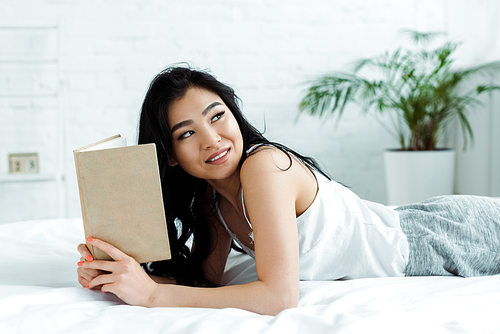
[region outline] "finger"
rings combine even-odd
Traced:
[[[83,287],[87,288],[89,284],[89,283],[94,277],[89,278],[85,277],[79,275],[78,277],[78,281],[81,285]],[[93,286],[92,289],[100,290],[101,289],[101,285],[95,285],[97,286]]]
[[[93,261],[93,259],[92,255],[85,244],[79,244],[77,248],[77,249],[80,254],[82,258],[81,260]]]
[[[107,292],[112,293],[116,295],[120,298],[117,293],[116,288],[114,282],[113,284],[109,284],[101,285],[100,288],[101,286],[100,290],[103,292]]]
[[[78,271],[78,283],[80,283],[82,287],[87,288],[90,282],[91,281],[95,278],[104,273],[108,274],[109,273],[98,270],[88,269],[84,269],[79,267],[77,271]],[[100,290],[102,286],[103,285],[95,285],[91,288],[95,290]]]
[[[98,286],[104,286],[115,283],[114,282],[116,277],[116,275],[112,274],[106,274],[104,275],[100,275],[93,279],[88,282],[87,287],[88,288],[92,289]]]
[[[81,285],[82,287],[86,287],[90,280],[89,280],[85,277],[81,275],[80,274],[79,272],[78,275],[78,281]]]
[[[88,242],[92,245],[100,249],[109,255],[113,260],[118,261],[123,260],[129,258],[129,256],[117,248],[110,244],[104,241],[89,237],[91,238],[87,238],[87,242]]]
[[[99,270],[82,268],[80,266],[77,271],[79,275],[89,281],[94,278],[104,273],[104,272]]]
[[[91,262],[86,261],[82,263],[80,267],[84,269],[85,269],[108,272],[114,272],[118,270],[119,270],[120,263],[114,261],[100,260],[95,260]]]
[[[82,268],[78,268],[77,271],[79,279],[80,277],[84,279],[89,280],[91,279],[91,277],[90,273],[89,273],[83,269]]]

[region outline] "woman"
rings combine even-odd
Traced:
[[[109,254],[116,261],[94,261],[84,243],[77,247],[83,258],[78,264],[79,281],[83,286],[113,293],[129,304],[147,306],[236,307],[264,314],[276,314],[284,309],[297,306],[300,280],[328,280],[367,277],[415,275],[451,275],[470,276],[495,274],[499,272],[500,202],[478,197],[454,197],[436,198],[424,203],[392,210],[384,206],[359,199],[355,194],[326,176],[314,161],[276,143],[271,143],[246,121],[240,111],[234,91],[205,72],[179,67],[164,70],[151,83],[143,104],[139,129],[139,144],[156,142],[172,256],[171,260],[141,266],[130,257],[103,241],[91,238],[88,242]],[[258,280],[247,284],[219,287],[233,239],[255,259]],[[186,246],[192,236],[192,247]],[[489,235],[487,242],[480,239]]]

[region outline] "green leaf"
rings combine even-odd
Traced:
[[[378,56],[359,60],[353,63],[352,72],[336,72],[311,81],[299,105],[299,111],[322,117],[327,115],[337,118],[337,125],[346,110],[349,101],[360,105],[362,112],[373,116],[400,144],[402,149],[433,149],[440,136],[453,119],[458,119],[464,134],[464,147],[474,138],[466,113],[482,104],[476,97],[482,93],[500,90],[500,86],[492,85],[488,82],[477,85],[470,91],[460,92],[457,87],[476,75],[490,78],[500,72],[500,60],[460,70],[451,69],[454,61],[452,56],[460,44],[448,41],[433,49],[426,49],[425,45],[439,37],[446,36],[441,32],[422,33],[410,30],[406,30],[402,32],[416,44],[424,47],[419,50],[400,48],[391,53],[386,52]],[[390,120],[386,125],[378,115],[389,112]],[[365,70],[369,70],[370,80],[362,74]]]

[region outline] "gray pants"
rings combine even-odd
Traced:
[[[400,213],[401,226],[408,239],[409,245],[409,260],[406,270],[406,276],[446,276],[453,275],[467,277],[500,274],[500,200],[486,197],[455,195],[453,196],[438,196],[419,203],[401,206],[396,209]]]

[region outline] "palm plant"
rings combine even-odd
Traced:
[[[490,84],[478,85],[466,92],[460,93],[456,87],[476,75],[492,75],[500,70],[500,61],[493,62],[461,70],[452,69],[453,60],[451,56],[460,43],[446,42],[436,49],[428,50],[427,44],[444,33],[422,33],[406,30],[405,32],[417,46],[416,50],[401,47],[392,53],[387,52],[379,56],[355,62],[353,73],[339,72],[324,76],[312,81],[299,106],[299,111],[321,116],[327,113],[340,119],[348,102],[359,104],[364,112],[374,115],[376,119],[399,143],[402,150],[435,150],[438,140],[451,121],[458,118],[464,137],[464,150],[473,138],[473,132],[467,117],[468,112],[481,102],[476,98],[481,94],[500,88]],[[378,79],[369,79],[358,74],[363,69],[379,74]],[[389,125],[378,116],[385,113],[389,114]]]

